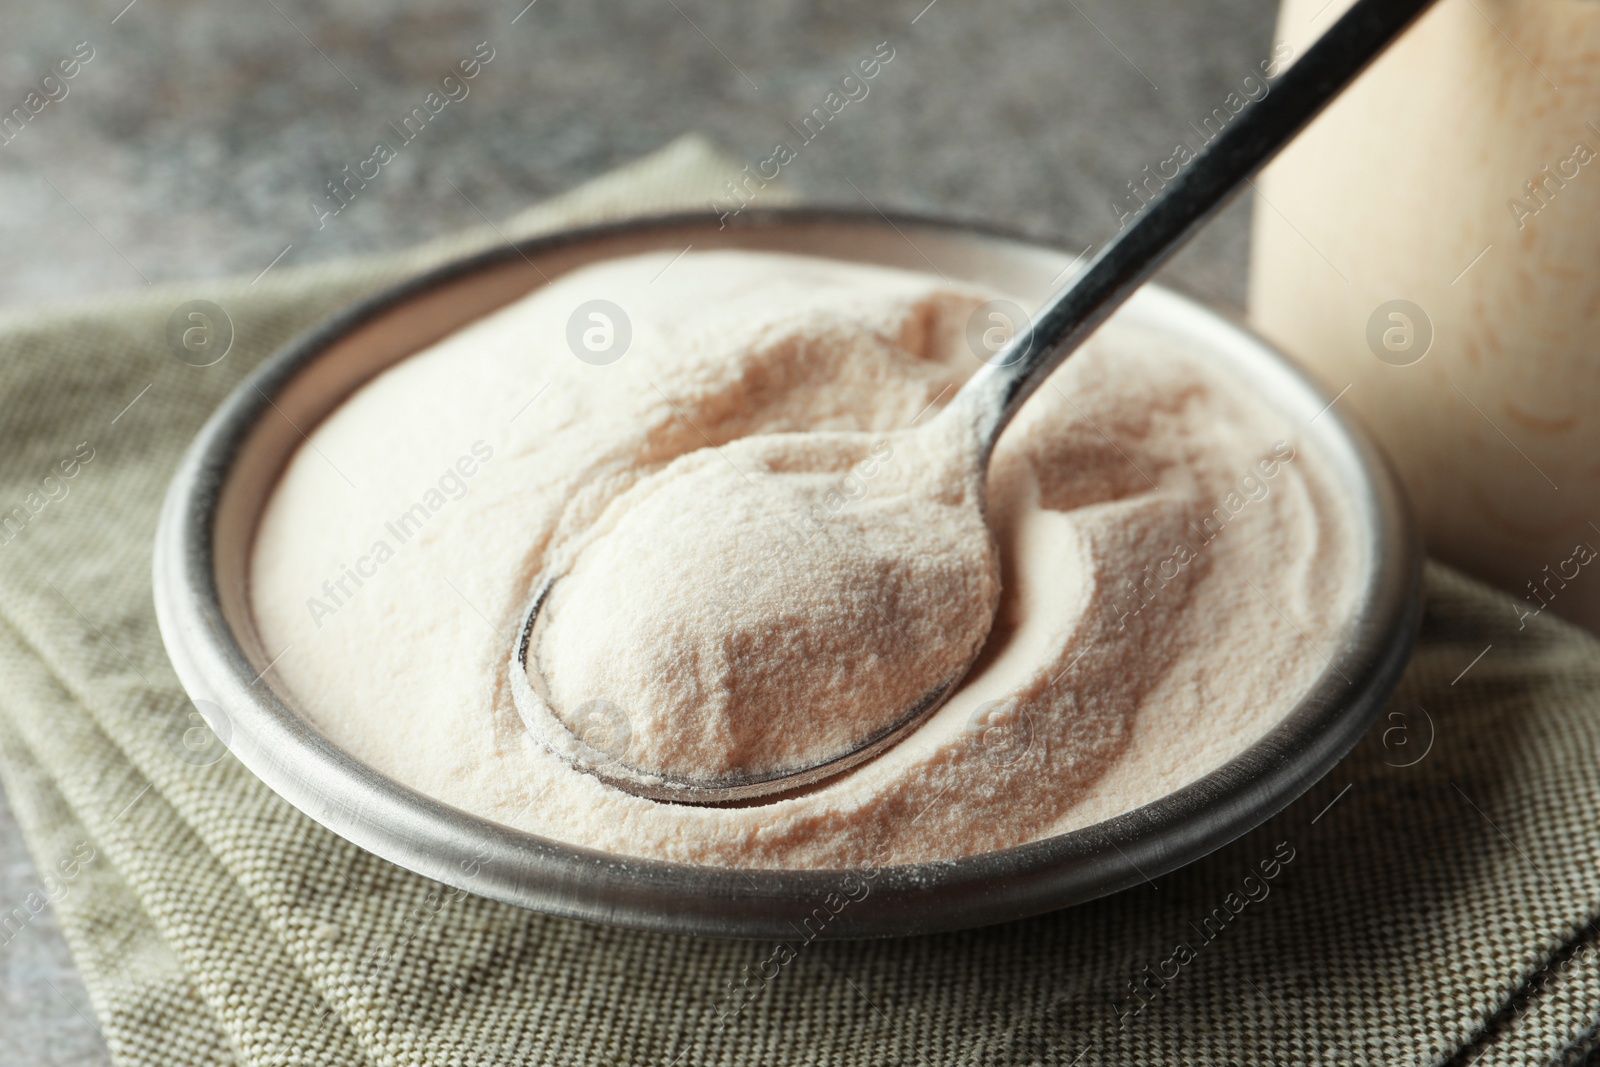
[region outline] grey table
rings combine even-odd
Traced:
[[[778,179],[805,198],[982,218],[1038,235],[1101,243],[1118,228],[1111,204],[1269,55],[1274,5],[1269,1],[1041,0],[901,0],[867,7],[834,0],[716,4],[706,0],[502,0],[455,4],[424,0],[238,0],[55,0],[0,11],[0,116],[10,112],[75,45],[94,55],[0,151],[0,313],[28,305],[70,303],[121,290],[391,249],[509,213],[696,130],[754,164],[881,42],[895,50],[863,99],[849,104]],[[0,1065],[106,1063],[89,1002],[49,913],[0,950]],[[490,42],[495,58],[338,216],[318,221],[309,206],[344,165],[354,166],[480,42]],[[1220,305],[1242,306],[1248,235],[1247,207],[1236,203],[1167,269],[1165,281]],[[26,897],[38,880],[8,811],[0,804],[0,912]]]

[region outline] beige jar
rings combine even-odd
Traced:
[[[1292,145],[1257,182],[1249,310],[1255,326],[1307,366],[1381,440],[1409,490],[1431,553],[1514,593],[1521,613],[1549,610],[1600,630],[1600,415],[1600,4],[1592,0],[1442,0]],[[1347,6],[1322,0],[1284,0],[1278,34],[1300,54]]]

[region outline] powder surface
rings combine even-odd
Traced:
[[[261,520],[252,563],[252,604],[263,645],[278,658],[269,680],[338,746],[393,778],[462,809],[552,838],[627,855],[723,865],[813,867],[946,859],[1043,838],[1132,810],[1213,770],[1273,727],[1318,678],[1352,622],[1352,595],[1365,566],[1350,504],[1322,458],[1243,382],[1136,323],[1115,317],[1032,398],[995,449],[987,494],[1000,589],[993,623],[969,679],[934,716],[882,756],[802,794],[736,808],[697,807],[635,798],[567,765],[528,734],[508,690],[511,642],[539,575],[555,565],[572,569],[552,594],[549,645],[541,650],[556,704],[621,747],[714,764],[721,757],[787,760],[860,726],[824,698],[883,686],[886,707],[918,686],[888,627],[874,624],[851,589],[825,585],[839,628],[808,626],[794,648],[787,629],[742,625],[741,609],[754,597],[778,597],[799,571],[740,550],[739,523],[764,506],[759,487],[801,455],[807,504],[822,529],[873,529],[912,494],[903,444],[979,365],[963,336],[972,310],[995,295],[912,272],[745,251],[623,258],[573,272],[382,373],[323,421],[289,463]],[[941,557],[933,516],[904,543],[884,544],[885,588],[910,590],[905,603],[878,604],[918,642],[956,656],[969,626],[932,634],[939,594],[978,602],[993,594],[993,559]],[[596,300],[625,313],[632,336],[623,358],[601,365],[574,356],[568,324]],[[807,706],[741,720],[718,702],[718,679],[736,676],[806,696]],[[654,628],[685,618],[685,640],[636,642],[641,610]],[[798,679],[766,677],[764,665],[827,663]],[[649,545],[650,558],[607,559],[627,543]],[[784,543],[813,572],[828,559]],[[631,522],[648,536],[612,538]]]
[[[989,633],[999,593],[999,557],[983,517],[976,442],[936,418],[927,429],[886,435],[855,432],[764,434],[689,453],[621,495],[577,545],[556,548],[551,573],[560,575],[542,610],[545,636],[530,658],[548,686],[551,711],[575,733],[585,728],[580,711],[600,703],[631,726],[626,753],[602,750],[640,772],[709,781],[801,770],[847,754],[893,728],[964,672]],[[830,509],[854,479],[871,477],[872,489],[848,509]]]

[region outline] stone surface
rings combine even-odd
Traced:
[[[763,159],[881,41],[895,50],[864,98],[850,105],[783,170],[782,183],[808,199],[978,218],[1033,234],[1099,245],[1118,229],[1110,203],[1147,164],[1155,164],[1270,53],[1271,0],[1214,0],[1200,5],[1143,0],[898,1],[871,5],[773,0],[751,3],[512,0],[478,3],[277,0],[244,4],[174,0],[64,0],[11,7],[0,43],[0,113],[9,113],[79,41],[95,50],[59,100],[46,105],[0,152],[0,310],[73,301],[153,283],[260,273],[272,263],[295,264],[396,248],[515,210],[696,130],[753,164]],[[0,1066],[106,1062],[86,996],[48,916],[0,950]],[[448,104],[338,216],[316,220],[326,181],[362,160],[403,120],[480,41],[495,51],[463,99]],[[1167,268],[1166,280],[1215,304],[1242,305],[1248,212],[1235,204]],[[24,896],[37,879],[8,815],[0,808],[0,902]]]

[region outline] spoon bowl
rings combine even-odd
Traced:
[[[869,760],[927,719],[950,696],[984,647],[999,600],[999,549],[984,519],[982,472],[970,458],[947,464],[943,437],[911,431],[759,435],[684,456],[617,497],[591,531],[553,548],[516,632],[509,678],[514,703],[529,732],[564,761],[639,796],[688,803],[732,803],[808,787]],[[861,455],[873,456],[876,492],[846,513],[816,506]],[[696,523],[683,541],[664,529],[709,499],[724,500],[715,523]],[[938,620],[919,597],[930,587],[940,591]],[[808,460],[797,473],[790,465],[799,454]],[[812,617],[830,621],[808,630]]]
[[[632,794],[659,801],[692,804],[724,804],[771,797],[778,793],[802,790],[866,762],[898,742],[947,701],[959,678],[940,687],[895,721],[850,750],[798,770],[781,770],[705,778],[647,770],[631,764],[626,758],[630,730],[625,716],[606,701],[592,701],[603,736],[594,738],[590,729],[577,734],[554,711],[541,673],[526,666],[542,630],[541,609],[557,579],[541,575],[531,603],[520,625],[509,679],[513,700],[526,728],[551,751],[566,762]],[[584,718],[581,706],[577,718]]]

